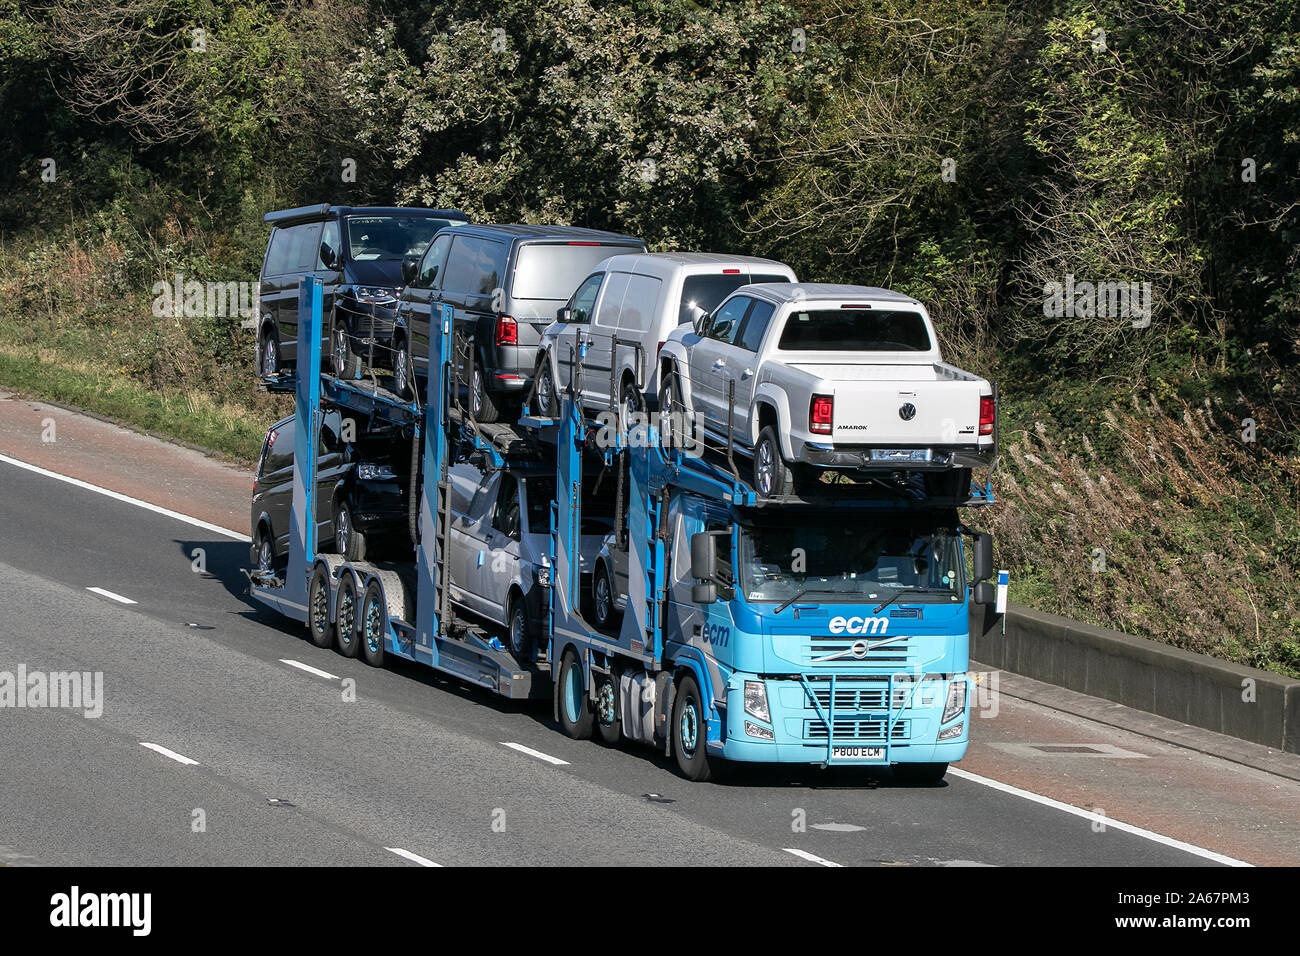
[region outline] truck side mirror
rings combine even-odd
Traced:
[[[975,584],[973,596],[974,603],[990,607],[996,605],[996,589],[994,585],[991,581],[982,581]]]
[[[692,585],[692,602],[696,604],[707,605],[715,603],[718,599],[718,588],[716,583],[712,581],[696,583]]]
[[[401,270],[404,284],[409,286],[413,284],[417,276],[418,260],[416,256],[407,256],[402,259]]]
[[[973,537],[974,550],[973,561],[973,578],[975,583],[987,582],[994,576],[993,563],[993,544],[992,535],[987,533],[976,533]]]
[[[706,532],[692,534],[690,543],[691,559],[691,576],[698,581],[709,582],[713,584],[714,597],[705,604],[716,600],[716,584],[715,580],[717,572],[715,543],[712,535]]]

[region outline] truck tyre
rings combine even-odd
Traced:
[[[353,349],[347,326],[335,318],[331,325],[330,346],[331,366],[335,375],[342,380],[353,380],[358,377],[360,370],[360,360]]]
[[[583,685],[582,669],[577,655],[571,650],[566,651],[562,660],[555,691],[559,698],[559,716],[561,728],[566,735],[574,739],[587,739],[592,736],[593,716]]]
[[[674,735],[673,750],[679,769],[688,779],[699,782],[708,781],[713,775],[713,766],[707,754],[706,739],[706,709],[696,678],[688,673],[681,678],[674,702],[671,731]]]
[[[364,534],[356,530],[354,519],[346,502],[336,502],[334,520],[334,537],[335,551],[349,561],[357,561],[364,560],[366,556],[367,544]]]
[[[753,454],[753,484],[760,497],[766,498],[793,494],[794,490],[793,472],[783,459],[779,439],[774,428],[769,424],[761,430]]]
[[[592,602],[593,622],[598,629],[605,630],[611,626],[616,616],[614,587],[611,575],[603,562],[597,564],[593,577],[592,590]]]
[[[497,402],[491,392],[486,388],[486,378],[482,369],[481,363],[476,363],[470,388],[470,411],[475,420],[482,423],[492,423],[499,420],[500,412]]]
[[[330,620],[330,592],[329,573],[326,567],[318,565],[314,570],[310,582],[307,602],[309,639],[316,647],[327,648],[333,643],[334,635]]]
[[[388,609],[379,581],[372,581],[367,587],[360,608],[359,641],[361,653],[366,663],[375,667],[382,667],[384,663],[385,639],[389,629]]]
[[[593,719],[598,739],[607,746],[615,746],[619,743],[621,735],[620,712],[620,686],[617,672],[594,675],[596,698],[594,708]]]
[[[359,652],[358,623],[359,618],[355,579],[351,572],[346,570],[340,574],[336,597],[335,622],[335,649],[344,657],[355,658]]]
[[[529,660],[531,645],[531,637],[524,602],[521,596],[516,592],[512,592],[507,606],[507,645],[513,657],[522,664]]]
[[[536,374],[536,382],[535,395],[537,403],[537,413],[546,417],[555,417],[558,413],[558,400],[555,389],[555,383],[552,373],[549,359],[543,355]]]
[[[900,763],[892,765],[892,769],[895,779],[901,782],[918,784],[937,785],[943,780],[949,765],[946,761],[938,763]]]

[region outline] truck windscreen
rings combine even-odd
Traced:
[[[740,526],[740,559],[739,592],[750,602],[785,602],[805,591],[813,602],[854,602],[883,599],[902,590],[902,601],[948,602],[962,599],[965,586],[959,539],[953,527],[940,525],[921,517],[908,521],[846,520],[843,514],[809,517],[797,522]]]

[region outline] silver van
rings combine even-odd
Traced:
[[[677,252],[615,255],[604,260],[580,285],[539,340],[536,373],[536,411],[552,415],[558,408],[556,388],[570,383],[581,338],[587,341],[587,352],[582,361],[582,398],[588,411],[612,410],[616,395],[626,414],[646,406],[644,396],[658,396],[657,353],[674,329],[712,310],[737,288],[751,283],[797,282],[793,269],[782,263],[761,258],[708,253]]]

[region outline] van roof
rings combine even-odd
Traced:
[[[456,235],[488,235],[514,239],[518,239],[612,241],[621,244],[635,244],[644,246],[643,241],[633,236],[575,226],[519,224],[477,224],[467,227],[457,227]]]
[[[664,252],[615,255],[604,261],[601,265],[606,269],[613,269],[642,272],[665,277],[682,267],[711,267],[716,269],[739,267],[751,270],[755,267],[793,272],[789,266],[777,261],[758,257],[717,253],[693,252]]]
[[[277,226],[285,226],[339,216],[358,215],[409,216],[446,219],[468,222],[470,217],[462,211],[451,209],[429,209],[417,207],[386,207],[378,206],[368,207],[334,206],[327,203],[270,212],[264,215],[264,222]]]
[[[751,291],[779,304],[795,301],[883,301],[920,306],[920,302],[912,297],[885,288],[825,283],[758,283],[742,287],[737,292]]]

